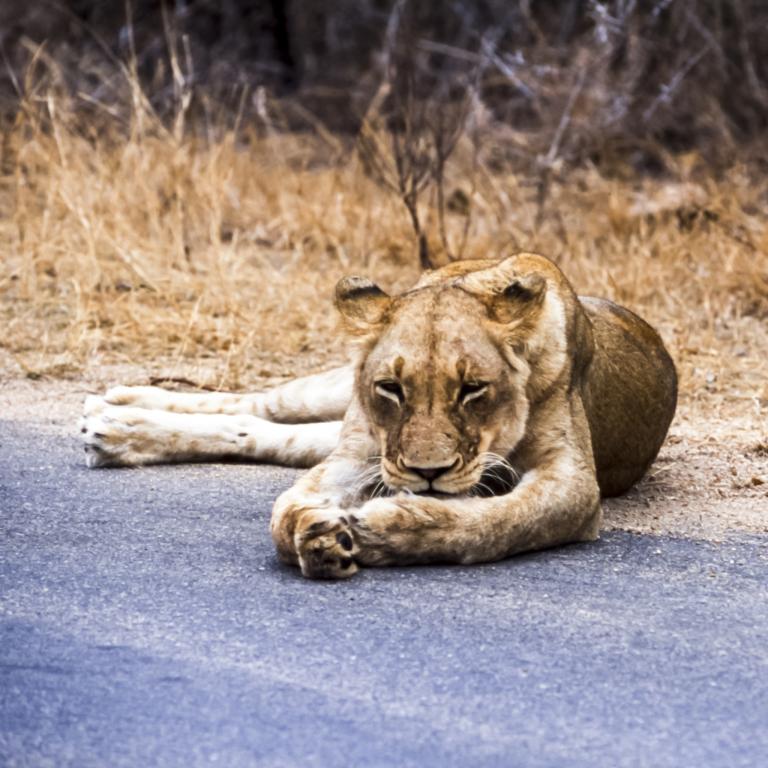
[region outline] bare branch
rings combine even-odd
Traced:
[[[418,242],[420,264],[424,268],[433,268],[436,264],[428,248],[428,241],[422,217],[421,195],[430,187],[436,192],[438,227],[442,246],[449,260],[454,258],[447,230],[445,184],[447,164],[464,132],[471,101],[470,92],[473,78],[454,66],[432,68],[429,56],[436,54],[452,61],[457,59],[473,64],[474,80],[477,81],[488,61],[486,54],[461,53],[461,49],[416,39],[412,9],[405,0],[400,0],[395,5],[387,25],[383,59],[384,80],[366,114],[358,141],[361,158],[367,171],[383,185],[395,191],[403,202]],[[383,132],[389,136],[387,144],[380,138]]]
[[[572,113],[584,87],[587,76],[587,67],[583,66],[580,71],[576,82],[570,93],[548,151],[544,157],[539,159],[540,173],[537,194],[536,228],[540,226],[543,218],[544,210],[550,187],[551,175],[557,161],[560,152],[560,148],[571,120]]]

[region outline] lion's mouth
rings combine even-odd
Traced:
[[[485,454],[481,464],[463,468],[458,477],[442,476],[433,480],[425,480],[415,483],[382,465],[379,480],[377,495],[392,495],[398,493],[411,493],[419,496],[439,498],[446,498],[463,496],[488,497],[509,493],[518,482],[519,476],[509,463],[492,454]],[[494,457],[489,461],[488,456]]]
[[[433,498],[447,498],[456,496],[461,495],[460,493],[440,491],[434,489],[430,487],[430,488],[424,490],[412,492],[416,495]]]
[[[405,492],[420,496],[436,498],[447,498],[463,496],[470,494],[474,485],[473,483],[463,483],[458,486],[452,486],[451,482],[443,483],[441,480],[440,485],[443,487],[436,487],[431,481],[427,487],[421,487],[415,488],[407,486],[392,488],[396,492]]]
[[[455,489],[435,488],[433,482],[428,481],[426,485],[423,482],[416,485],[405,482],[400,482],[383,476],[377,495],[381,495],[390,496],[399,493],[404,493],[427,497],[442,498],[454,497],[466,494],[468,490],[472,487],[471,484],[465,487]]]

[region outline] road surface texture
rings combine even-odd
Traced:
[[[275,560],[267,525],[271,501],[295,476],[291,471],[244,465],[167,466],[134,470],[86,470],[78,440],[37,433],[22,422],[0,422],[0,766],[416,766],[761,767],[768,764],[768,536],[740,536],[717,544],[613,532],[595,544],[571,546],[484,566],[365,570],[346,583],[311,583]]]

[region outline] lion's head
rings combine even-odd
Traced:
[[[461,494],[483,490],[489,468],[502,464],[524,437],[532,406],[559,382],[568,388],[573,368],[567,340],[576,302],[560,271],[545,258],[522,253],[501,261],[463,261],[424,275],[414,289],[393,298],[364,278],[346,278],[337,285],[336,302],[348,329],[363,341],[356,386],[360,404],[380,445],[382,479],[390,489],[424,493]]]

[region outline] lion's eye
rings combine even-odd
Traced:
[[[488,384],[484,382],[466,382],[463,383],[459,392],[459,401],[464,404],[481,397],[485,395],[488,389]]]
[[[391,380],[380,380],[375,383],[375,389],[376,393],[401,405],[405,397],[401,386],[397,381]]]

